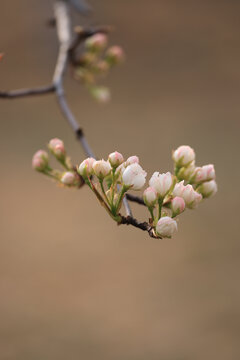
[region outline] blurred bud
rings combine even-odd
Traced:
[[[32,159],[32,165],[33,169],[34,169],[41,172],[47,169],[48,165],[49,157],[47,152],[43,150],[38,150],[34,155]]]
[[[102,160],[95,161],[93,165],[93,170],[95,175],[100,179],[102,179],[106,177],[112,171],[111,166],[108,161],[106,161],[102,159]]]
[[[157,201],[157,194],[156,190],[152,187],[149,187],[144,191],[143,196],[144,203],[145,203],[147,207],[153,208],[155,205]]]
[[[100,62],[96,62],[98,63],[94,65],[94,68],[95,72],[96,72],[101,75],[101,74],[105,74],[109,69],[109,65],[106,61],[102,60],[98,61]]]
[[[116,168],[123,163],[124,159],[122,154],[116,151],[114,152],[110,154],[109,153],[108,160],[109,162],[113,168]]]
[[[179,147],[173,152],[173,159],[177,167],[180,167],[188,165],[193,161],[195,160],[195,153],[193,149],[189,146],[183,145]]]
[[[167,216],[163,217],[162,217],[158,222],[156,226],[156,231],[157,235],[163,238],[171,238],[175,231],[176,233],[177,229],[177,222],[173,219]]]
[[[0,53],[0,62],[4,56],[4,54],[2,53]]]
[[[197,192],[193,189],[192,185],[189,184],[185,186],[184,183],[184,181],[181,182],[176,184],[173,191],[173,196],[182,197],[184,200],[187,207],[192,209],[196,208],[199,203],[202,199],[202,195]]]
[[[192,181],[195,183],[201,183],[207,181],[214,180],[215,178],[215,172],[214,165],[210,164],[202,167],[197,167],[192,177]]]
[[[173,183],[173,178],[171,173],[169,172],[161,174],[158,172],[154,172],[149,182],[149,185],[155,189],[159,197],[164,198],[166,195],[170,190]]]
[[[178,215],[184,211],[185,207],[185,203],[183,198],[181,197],[174,197],[171,202],[171,206],[173,218],[174,217]]]
[[[147,174],[138,163],[134,163],[130,165],[126,167],[126,168],[123,172],[122,177],[123,183],[127,186],[131,187],[131,189],[135,190],[139,190],[144,186],[146,179],[145,179]]]
[[[86,47],[87,49],[91,51],[97,51],[95,52],[101,51],[105,49],[107,45],[107,40],[108,40],[106,35],[101,33],[98,33],[94,35],[86,39],[88,40],[85,41]]]
[[[64,145],[63,141],[57,138],[53,138],[52,141],[51,139],[48,146],[50,150],[57,159],[61,161],[65,160],[65,158],[66,154]]]
[[[70,186],[76,185],[77,181],[76,174],[72,172],[68,171],[63,174],[61,178],[61,182],[65,185]]]
[[[122,48],[119,46],[113,46],[109,48],[106,53],[106,61],[111,65],[115,65],[120,63],[124,61],[125,55]]]
[[[93,175],[93,164],[94,164],[96,160],[93,158],[87,158],[79,165],[78,170],[77,170],[80,175],[84,178],[91,177],[89,176]]]
[[[131,156],[126,160],[125,164],[126,166],[136,163],[138,164],[139,163],[139,159],[138,156]]]
[[[203,198],[207,198],[212,196],[216,194],[217,190],[217,184],[215,180],[210,180],[212,181],[205,182],[200,185],[197,190],[201,195],[202,193]]]
[[[101,103],[105,103],[109,102],[111,97],[110,92],[108,88],[103,86],[92,86],[90,89],[90,91],[92,95],[97,101]]]

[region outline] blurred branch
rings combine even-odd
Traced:
[[[22,89],[11,91],[0,91],[0,98],[11,99],[21,97],[40,95],[55,93],[62,112],[68,123],[74,132],[77,138],[80,142],[87,156],[90,157],[97,158],[89,145],[82,129],[78,123],[67,102],[65,95],[63,84],[63,79],[67,64],[73,60],[75,50],[86,38],[100,32],[105,33],[109,32],[112,28],[108,27],[104,27],[87,30],[79,28],[76,37],[73,41],[71,19],[70,20],[69,7],[71,4],[80,11],[86,2],[80,2],[73,0],[56,0],[54,4],[54,15],[56,23],[58,40],[59,42],[59,52],[54,72],[52,85],[31,89]],[[123,201],[127,217],[122,216],[121,224],[131,225],[149,233],[150,237],[156,237],[150,225],[146,222],[140,223],[134,218],[127,200],[137,203],[141,205],[145,205],[142,198],[128,194],[127,194]]]
[[[31,89],[20,89],[7,92],[8,91],[0,91],[0,98],[15,99],[13,98],[32,96],[39,95],[43,95],[51,93],[55,91],[55,89],[54,85],[50,85],[48,86]]]

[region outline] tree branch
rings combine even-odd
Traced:
[[[82,129],[78,123],[67,102],[65,96],[63,84],[63,77],[69,60],[73,59],[74,52],[81,42],[88,37],[98,32],[109,32],[110,28],[105,27],[97,29],[85,30],[81,33],[80,32],[74,42],[72,39],[72,29],[69,11],[69,2],[65,0],[56,0],[54,4],[54,14],[56,22],[57,32],[59,44],[59,52],[54,72],[52,85],[31,89],[22,89],[6,92],[0,91],[0,98],[11,99],[21,97],[40,95],[52,93],[55,93],[62,112],[68,123],[74,132],[82,147],[86,155],[89,157],[97,158],[89,145]],[[122,216],[121,224],[131,225],[149,233],[151,237],[157,238],[151,226],[146,222],[138,222],[132,215],[128,200],[135,202],[141,205],[145,205],[142,198],[129,194],[127,194],[123,201],[127,217]]]
[[[131,225],[144,231],[146,231],[148,232],[150,237],[158,239],[161,237],[159,237],[155,234],[154,230],[150,225],[149,223],[145,222],[137,222],[139,221],[131,216],[124,217],[126,216],[121,216],[121,222],[118,224],[122,224]]]
[[[51,93],[55,91],[55,87],[52,83],[52,85],[42,87],[31,89],[21,89],[10,91],[0,91],[0,98],[12,99],[20,97],[34,96],[37,95],[43,95]]]

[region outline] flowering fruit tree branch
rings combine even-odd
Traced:
[[[106,74],[110,68],[122,61],[123,57],[122,49],[116,45],[107,49],[107,34],[111,28],[106,27],[91,29],[83,29],[78,26],[75,30],[76,36],[73,40],[71,19],[69,13],[71,3],[75,8],[82,9],[76,0],[54,0],[54,14],[59,44],[59,51],[52,82],[49,86],[32,89],[23,89],[6,92],[0,91],[0,97],[6,99],[55,93],[60,108],[65,118],[81,144],[87,157],[79,166],[73,166],[66,152],[64,144],[60,139],[55,138],[50,141],[48,147],[50,151],[64,169],[64,171],[51,168],[48,153],[40,149],[33,157],[32,165],[34,169],[48,176],[53,179],[64,187],[79,188],[87,184],[105,210],[118,225],[123,224],[130,225],[148,232],[149,236],[155,238],[171,238],[177,227],[176,217],[180,215],[186,208],[193,209],[205,198],[210,197],[216,193],[217,187],[215,180],[215,171],[213,165],[208,165],[201,167],[195,167],[195,151],[188,146],[181,146],[173,152],[174,174],[155,172],[150,179],[149,186],[143,193],[143,198],[130,194],[129,190],[141,190],[145,184],[147,173],[140,167],[138,156],[132,156],[124,160],[123,155],[116,151],[110,154],[107,160],[96,160],[96,156],[89,145],[82,129],[78,123],[67,102],[65,95],[63,81],[66,68],[68,64],[72,65],[76,79],[81,81],[96,100],[104,102],[109,99],[109,90],[96,84],[97,76]],[[132,216],[128,200],[146,206],[150,214],[149,222],[140,222]],[[86,49],[78,56],[79,45],[83,45]],[[121,215],[121,206],[124,205],[126,216]]]

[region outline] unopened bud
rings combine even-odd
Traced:
[[[101,75],[101,74],[105,74],[109,69],[109,65],[106,61],[102,60],[100,61],[96,64],[95,63],[94,69],[97,73]]]
[[[63,141],[57,138],[51,139],[48,146],[50,150],[57,159],[61,161],[65,160],[65,158],[66,154],[64,145]]]
[[[88,38],[85,43],[86,44],[86,48],[90,50],[91,51],[99,51],[104,50],[107,44],[107,37],[105,34],[99,33]]]
[[[45,170],[48,166],[49,157],[47,152],[43,150],[38,150],[34,155],[32,159],[32,165],[33,169],[34,169],[41,172]]]
[[[61,180],[61,181],[64,185],[71,186],[75,185],[77,182],[77,178],[75,173],[71,172],[67,171],[69,172],[66,172],[62,175]]]
[[[111,171],[111,167],[110,163],[102,159],[102,160],[95,161],[93,165],[93,170],[95,175],[100,179],[102,179],[106,177]]]
[[[193,149],[189,146],[183,145],[179,147],[173,152],[173,159],[177,167],[187,166],[188,165],[193,161],[195,160],[195,153]]]
[[[120,63],[124,61],[125,56],[123,50],[120,46],[113,46],[109,48],[106,53],[106,62],[107,60],[110,65],[115,65]]]
[[[96,160],[93,158],[87,158],[79,165],[78,170],[77,170],[80,175],[84,178],[91,177],[89,176],[93,175],[93,164],[94,164]]]
[[[94,86],[90,88],[90,91],[93,97],[100,103],[105,103],[109,102],[111,97],[110,92],[108,88],[103,86]]]
[[[192,185],[189,184],[185,186],[184,183],[184,181],[181,182],[176,184],[173,191],[173,196],[181,197],[184,199],[185,203],[188,208],[192,209],[196,208],[199,203],[202,199],[202,195],[197,192],[193,189]]]
[[[180,180],[184,180],[189,181],[191,179],[195,172],[196,166],[195,168],[195,163],[194,160],[191,164],[186,167],[182,167],[179,171],[177,175],[178,179]]]
[[[157,201],[157,197],[158,198],[156,190],[152,187],[148,187],[144,192],[143,194],[143,198],[144,202],[149,208],[153,208],[155,205]]]
[[[126,161],[126,163],[125,161],[126,166],[136,163],[138,164],[139,162],[139,160],[138,156],[130,156]]]
[[[184,211],[185,207],[185,203],[183,198],[181,197],[174,197],[171,202],[171,206],[173,218],[174,217],[178,215]]]
[[[171,238],[175,231],[176,233],[177,229],[177,222],[173,219],[167,216],[160,218],[156,226],[156,234],[162,238]]]
[[[207,181],[214,180],[215,178],[215,172],[214,165],[210,164],[202,167],[197,167],[193,175],[193,182],[196,183],[201,183]]]
[[[217,184],[215,180],[212,180],[210,181],[202,183],[198,188],[197,191],[202,194],[203,198],[207,198],[212,196],[216,194],[217,190]]]
[[[109,162],[113,168],[116,168],[123,163],[124,159],[122,154],[116,151],[114,152],[110,154],[109,153],[108,160]]]

